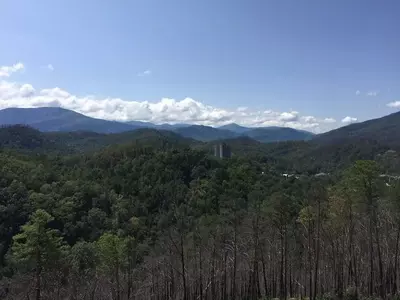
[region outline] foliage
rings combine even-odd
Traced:
[[[32,214],[27,224],[23,225],[21,228],[21,233],[17,234],[13,237],[13,243],[11,251],[12,253],[12,260],[20,265],[37,268],[39,264],[43,267],[53,264],[62,257],[63,244],[62,237],[60,237],[57,230],[48,228],[48,224],[53,221],[53,217],[44,210],[39,209]]]
[[[119,268],[125,264],[125,259],[127,256],[127,250],[128,252],[127,243],[128,241],[124,239],[110,233],[106,233],[101,236],[97,242],[97,247],[101,264],[106,272],[112,272],[115,268]]]
[[[397,274],[391,266],[398,264],[400,234],[399,185],[395,176],[396,168],[388,168],[387,159],[355,161],[343,172],[338,170],[328,178],[316,176],[309,170],[295,176],[281,176],[287,166],[302,165],[295,158],[306,154],[312,142],[287,142],[276,145],[264,145],[246,138],[231,141],[234,154],[239,152],[241,145],[251,152],[248,156],[236,155],[230,159],[217,159],[206,153],[210,143],[188,147],[187,140],[170,133],[146,130],[118,135],[44,133],[55,144],[61,143],[61,150],[45,152],[47,146],[27,147],[29,151],[3,150],[0,154],[0,273],[10,277],[1,279],[0,293],[6,299],[30,298],[39,287],[42,299],[133,299],[209,299],[310,298],[355,297],[397,293]],[[18,128],[30,136],[39,132]],[[383,169],[390,173],[391,177],[380,176]],[[310,167],[317,171],[320,161]],[[81,152],[86,146],[95,151]],[[131,138],[131,144],[119,144]],[[63,152],[63,147],[74,150]]]

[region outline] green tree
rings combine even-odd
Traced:
[[[27,200],[28,196],[28,192],[25,186],[20,182],[13,180],[8,187],[2,188],[0,186],[0,266],[4,266],[4,258],[12,242],[12,236],[20,231],[20,226],[27,221],[29,214],[31,208]]]
[[[84,242],[78,242],[71,248],[69,256],[69,261],[71,270],[70,275],[71,279],[71,287],[72,289],[71,296],[73,300],[78,299],[77,291],[78,283],[82,283],[86,284],[94,274],[98,260],[96,245],[94,243]]]
[[[126,263],[128,256],[128,241],[125,239],[113,234],[109,233],[105,233],[98,239],[97,246],[101,264],[103,271],[107,274],[113,274],[113,279],[115,286],[114,295],[115,293],[115,299],[120,300],[121,298],[121,289],[120,291],[121,284],[120,282],[121,272]]]
[[[12,254],[12,259],[18,264],[23,264],[34,269],[35,271],[35,300],[41,300],[41,276],[44,269],[59,260],[62,254],[63,242],[62,238],[58,235],[58,231],[53,229],[48,228],[48,223],[52,221],[53,217],[45,211],[39,209],[32,214],[27,224],[23,225],[21,228],[21,232],[13,237]]]
[[[368,227],[369,259],[369,278],[368,291],[369,295],[373,295],[375,287],[374,286],[375,279],[374,260],[375,253],[374,252],[374,239],[375,237],[378,258],[379,280],[379,292],[381,297],[384,297],[385,292],[384,289],[384,282],[382,259],[379,230],[378,207],[379,190],[378,185],[378,166],[375,161],[363,160],[361,161],[356,161],[347,173],[348,179],[352,185],[355,196],[359,198],[365,206],[367,217],[369,222]]]

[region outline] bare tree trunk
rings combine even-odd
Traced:
[[[37,249],[36,254],[36,264],[35,277],[36,281],[35,292],[35,298],[36,300],[40,300],[41,298],[41,274],[42,270],[41,259],[41,254],[39,249]]]
[[[97,279],[98,281],[97,277],[96,280],[95,280],[93,288],[91,292],[90,299],[93,300],[95,299],[96,292],[97,286]]]
[[[180,242],[181,250],[180,248],[182,272],[183,291],[183,299],[186,300],[187,300],[187,293],[186,276],[185,262],[184,251],[184,247],[183,243],[184,243],[183,239],[183,235],[181,232],[180,237]]]
[[[283,227],[282,225],[280,232],[280,241],[281,247],[280,251],[281,255],[280,262],[280,298],[281,300],[285,299],[284,290],[284,251],[284,231],[282,227]]]
[[[371,217],[370,218],[369,227],[368,231],[369,241],[369,261],[370,267],[369,265],[370,271],[369,283],[368,292],[369,296],[372,296],[374,292],[374,276],[373,257],[373,231],[372,233],[373,227],[373,221]]]
[[[311,229],[311,221],[309,221],[308,228],[308,256],[309,274],[309,298],[312,299],[313,299],[313,295],[312,276],[312,250],[311,252],[312,247],[312,243],[311,236],[312,236]]]
[[[211,292],[212,296],[211,299],[216,299],[216,289],[215,274],[216,276],[215,267],[215,262],[216,248],[216,244],[215,246],[216,241],[214,241],[213,249],[212,254],[212,259],[211,276]]]
[[[223,292],[222,290],[223,295],[222,296],[224,300],[227,299],[227,251],[224,251],[224,261],[223,259],[224,267],[223,284]]]
[[[119,300],[120,300],[120,283],[119,268],[119,264],[118,262],[115,270],[116,289],[116,299]]]
[[[265,262],[264,255],[262,249],[260,249],[262,263],[263,275],[264,291],[265,295],[263,296],[268,297],[269,295],[267,280],[267,272]]]
[[[200,282],[199,284],[200,292],[200,300],[203,300],[203,268],[202,259],[203,261],[202,252],[202,247],[200,244],[199,249],[199,270],[200,274],[199,278]]]
[[[128,275],[127,292],[127,299],[129,300],[131,296],[132,284],[132,272],[133,266],[132,259],[134,258],[130,257],[129,258]]]
[[[314,294],[312,299],[315,300],[317,296],[318,292],[318,288],[319,266],[320,246],[320,216],[321,212],[320,203],[321,200],[318,197],[318,205],[317,224],[317,228],[316,247],[315,263],[314,280]]]
[[[380,280],[379,285],[380,283],[379,289],[380,295],[383,300],[385,297],[385,292],[383,271],[383,267],[381,251],[380,239],[379,232],[379,226],[378,221],[376,216],[376,212],[374,212],[375,226],[375,237],[377,245],[378,259],[378,263]]]
[[[400,230],[400,223],[398,226],[396,240],[395,250],[394,265],[394,276],[392,290],[392,294],[395,295],[397,291],[397,285],[398,267],[398,262],[399,248]]]
[[[237,299],[236,298],[236,282],[237,264],[237,222],[236,217],[235,215],[234,234],[234,250],[233,265],[232,284],[232,294],[231,296],[233,300]]]
[[[288,270],[287,272],[288,266],[288,257],[287,259],[288,254],[287,247],[288,249],[287,226],[286,224],[284,227],[284,299],[287,299],[287,295],[288,279]]]

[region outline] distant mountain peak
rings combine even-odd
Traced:
[[[240,134],[245,132],[251,129],[252,128],[245,127],[240,125],[236,123],[231,123],[218,127],[219,129],[228,130],[232,131],[236,133],[240,133]]]
[[[28,125],[43,132],[50,131],[61,131],[65,132],[80,131],[89,131],[101,133],[109,133],[127,131],[135,129],[139,127],[118,122],[92,118],[73,111],[58,107],[42,107],[40,108],[9,108],[0,110],[0,125],[12,125],[21,124]]]

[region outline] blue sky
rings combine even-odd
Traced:
[[[123,120],[135,118],[157,122],[170,122],[181,121],[215,125],[233,121],[247,125],[281,125],[323,131],[343,125],[342,118],[350,117],[360,121],[397,111],[386,104],[400,100],[400,74],[399,1],[340,0],[332,1],[310,0],[299,1],[239,0],[170,0],[100,1],[2,0],[0,4],[0,66],[12,66],[20,61],[25,68],[1,78],[3,86],[0,90],[0,107],[23,106],[57,105],[76,110],[92,116]],[[30,93],[11,97],[16,91],[3,92],[6,88],[20,91],[25,83],[25,89],[32,88]],[[327,118],[334,118],[337,122],[323,122]],[[296,115],[285,119],[283,113]],[[304,122],[307,116],[316,120]],[[273,112],[264,118],[264,111]]]

